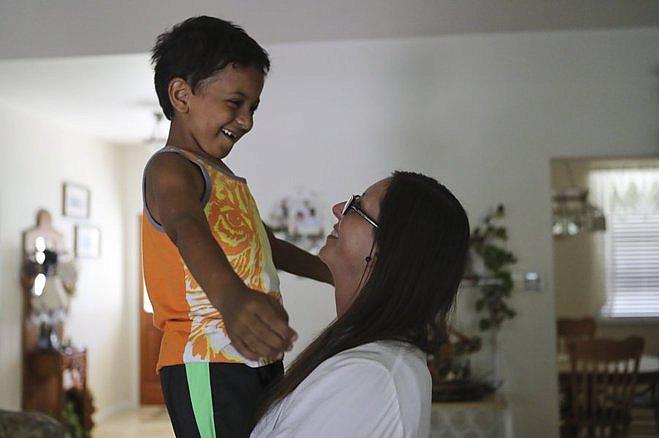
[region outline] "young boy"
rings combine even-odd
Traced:
[[[290,350],[297,336],[288,324],[288,317],[282,305],[276,268],[331,284],[331,275],[320,259],[278,239],[264,226],[245,179],[235,175],[223,161],[238,140],[250,131],[269,64],[268,54],[238,26],[216,18],[202,16],[188,19],[158,37],[152,56],[155,73],[155,88],[164,114],[171,122],[167,145],[153,156],[145,168],[144,177],[143,263],[146,285],[154,310],[154,323],[163,333],[158,365],[163,392],[175,433],[179,437],[248,437],[253,413],[264,390],[283,373],[282,359],[284,351]]]

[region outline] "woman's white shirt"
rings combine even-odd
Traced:
[[[431,401],[431,378],[427,367],[425,354],[417,348],[403,342],[383,341],[363,345],[340,353],[322,363],[289,395],[269,410],[257,425],[251,435],[252,438],[309,437],[313,438],[336,437],[394,437],[425,438],[429,436]]]

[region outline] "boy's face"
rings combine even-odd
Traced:
[[[255,68],[229,64],[229,65],[201,83],[196,92],[188,96],[188,111],[183,114],[177,114],[176,118],[181,117],[188,135],[208,155],[214,158],[221,159],[228,155],[237,141],[244,135],[250,131],[253,125],[253,115],[259,103],[260,96],[264,83],[264,74]]]

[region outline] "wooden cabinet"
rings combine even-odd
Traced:
[[[93,426],[92,415],[94,410],[90,391],[88,390],[87,377],[88,362],[86,349],[82,348],[40,349],[37,334],[38,330],[31,318],[27,317],[24,320],[23,342],[22,405],[23,410],[43,412],[65,424],[65,404],[67,400],[71,400],[83,430],[88,436]],[[62,327],[61,323],[57,328],[61,340]]]
[[[70,349],[65,349],[61,351],[49,351],[35,350],[25,355],[25,372],[23,386],[23,409],[44,412],[62,421],[66,396],[66,392],[70,390],[76,390],[83,395],[87,393],[87,358],[85,349],[74,350]],[[85,412],[91,405],[87,403],[82,403],[80,414],[83,419],[91,416],[91,412]]]

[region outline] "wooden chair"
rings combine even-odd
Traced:
[[[586,339],[593,339],[596,331],[596,325],[595,321],[591,316],[578,319],[566,318],[559,318],[557,321],[557,328],[558,350],[559,353],[568,354],[567,343],[571,341]]]
[[[653,379],[646,382],[641,382],[640,388],[637,388],[637,392],[635,396],[632,400],[632,409],[635,411],[650,411],[654,418],[654,427],[657,438],[659,436],[659,381]]]
[[[593,339],[596,331],[596,324],[594,319],[590,317],[577,318],[559,318],[557,321],[557,349],[559,356],[568,356],[568,351],[567,346],[569,342],[578,340]],[[569,407],[567,403],[569,389],[564,382],[559,382],[560,386],[559,390],[560,402],[560,409],[561,417],[566,417],[569,413]]]
[[[571,366],[570,386],[568,396],[569,414],[565,417],[561,428],[562,436],[571,437],[626,437],[631,421],[631,403],[634,393],[640,358],[643,352],[644,340],[639,337],[630,337],[624,340],[598,339],[573,341],[568,344]]]

